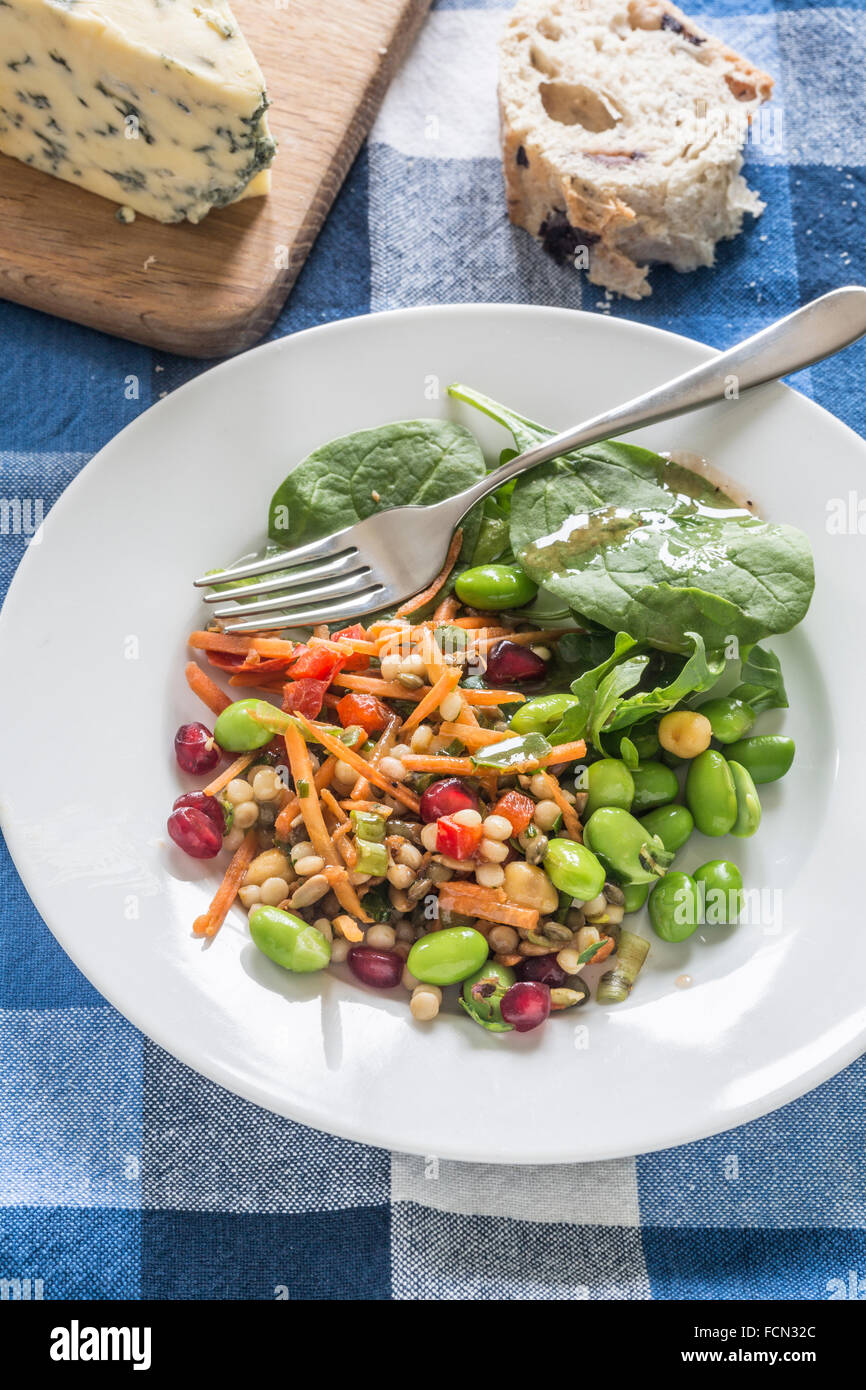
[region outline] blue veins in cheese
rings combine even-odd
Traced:
[[[0,152],[161,222],[199,221],[212,209],[267,190],[276,146],[266,124],[267,97],[263,75],[226,0],[0,0]]]

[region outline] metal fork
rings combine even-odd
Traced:
[[[198,578],[194,584],[204,588],[280,572],[276,578],[207,595],[227,633],[280,629],[356,617],[397,605],[430,585],[443,566],[454,529],[470,509],[507,482],[531,468],[581,448],[696,409],[724,398],[733,378],[740,393],[803,368],[842,349],[866,333],[866,288],[852,285],[828,293],[702,365],[618,407],[609,410],[520,454],[465,491],[435,505],[402,507],[382,512],[326,537],[277,555]]]

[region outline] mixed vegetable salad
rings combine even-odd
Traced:
[[[167,823],[172,840],[195,859],[232,856],[216,896],[193,930],[213,938],[237,898],[247,911],[254,945],[288,972],[307,973],[345,962],[356,978],[373,989],[405,988],[414,1019],[434,1019],[450,985],[469,1019],[491,1032],[528,1031],[591,997],[608,1006],[625,1001],[650,951],[650,939],[624,922],[648,903],[651,928],[663,941],[681,943],[697,931],[738,921],[745,885],[734,861],[713,858],[690,875],[672,866],[695,829],[711,838],[752,836],[762,820],[758,785],[783,777],[795,757],[792,739],[752,731],[762,711],[788,705],[779,660],[760,642],[802,620],[814,585],[809,542],[792,528],[763,521],[703,477],[641,447],[606,442],[538,468],[505,487],[467,517],[434,584],[394,612],[341,628],[326,624],[284,637],[226,635],[217,623],[190,635],[190,647],[228,680],[231,696],[194,660],[185,668],[189,686],[216,718],[212,728],[196,721],[179,728],[174,745],[180,769],[209,783],[178,797]],[[469,486],[488,466],[471,432],[451,422],[406,421],[336,440],[296,467],[274,495],[269,516],[270,545],[291,548],[387,507],[433,501]],[[551,433],[464,387],[451,392],[509,427],[518,450]]]

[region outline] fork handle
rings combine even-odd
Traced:
[[[705,363],[632,400],[526,450],[453,500],[460,503],[460,516],[511,479],[540,464],[575,450],[687,412],[726,398],[734,385],[737,394],[811,365],[849,345],[866,332],[866,287],[850,286],[831,291]]]

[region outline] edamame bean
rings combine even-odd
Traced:
[[[629,735],[641,761],[647,761],[654,758],[659,754],[661,746],[655,730],[650,728],[642,729],[636,729],[632,728]]]
[[[673,857],[665,848],[660,838],[649,833],[643,824],[622,808],[602,807],[591,816],[584,827],[584,843],[598,858],[603,866],[614,879],[623,884],[649,883],[664,874]]]
[[[551,732],[559,723],[567,710],[580,703],[576,696],[568,694],[551,694],[537,697],[518,706],[517,710],[510,720],[509,726],[515,733],[522,734],[537,732],[544,734]]]
[[[480,969],[488,955],[488,944],[484,936],[474,928],[464,927],[451,927],[422,937],[413,945],[406,962],[409,972],[421,982],[443,986],[463,981]]]
[[[675,773],[661,762],[640,763],[632,772],[634,795],[631,805],[632,814],[637,815],[672,802],[679,792],[679,785]]]
[[[770,783],[780,779],[789,771],[795,756],[795,744],[791,738],[778,735],[761,735],[740,740],[726,747],[724,756],[738,763],[749,772],[754,782],[758,784]]]
[[[325,936],[316,928],[300,917],[272,906],[257,906],[250,915],[249,922],[251,936],[258,949],[280,966],[295,973],[308,973],[324,969],[330,963],[331,947]]]
[[[700,832],[708,836],[716,837],[729,833],[737,818],[737,799],[733,777],[728,764],[722,754],[714,750],[708,749],[696,757],[689,767],[685,788],[686,801]]]
[[[654,809],[641,818],[641,823],[649,833],[659,837],[667,850],[675,854],[685,845],[694,828],[694,818],[687,807],[680,805],[666,805]]]
[[[496,564],[487,564],[474,567],[463,572],[456,580],[455,589],[458,598],[465,604],[484,610],[495,610],[522,607],[532,602],[538,592],[537,587],[519,567]]]
[[[706,863],[696,870],[693,876],[698,888],[700,919],[710,925],[727,925],[737,921],[742,910],[743,894],[743,880],[739,868],[730,861],[714,860]]]
[[[462,1007],[476,1023],[490,1031],[499,1032],[512,1030],[514,1026],[502,1020],[501,1001],[505,993],[515,982],[516,978],[513,970],[490,959],[475,973],[464,982],[460,998]]]
[[[634,794],[634,782],[632,774],[622,760],[604,757],[588,766],[586,777],[586,786],[588,797],[584,812],[587,819],[597,809],[607,806],[618,807],[628,810],[631,805]]]
[[[649,892],[649,884],[643,883],[641,884],[625,884],[622,889],[625,900],[624,905],[625,914],[636,912],[644,906]]]
[[[684,872],[676,871],[667,874],[656,886],[649,899],[649,911],[651,923],[657,935],[665,941],[679,943],[691,936],[697,928],[699,920],[699,895],[694,879]]]
[[[254,709],[263,714],[277,714],[280,720],[284,720],[284,715],[268,702],[252,698],[235,702],[227,707],[218,717],[214,726],[214,738],[221,748],[230,752],[244,752],[260,748],[271,741],[274,732],[251,717],[250,710]]]
[[[728,765],[733,778],[737,802],[737,816],[730,833],[737,837],[743,838],[753,836],[761,823],[762,809],[754,781],[749,772],[739,763],[730,760]]]
[[[755,723],[756,713],[745,701],[731,697],[720,697],[709,701],[700,706],[699,712],[710,721],[713,735],[722,744],[730,744],[743,737]]]
[[[558,891],[582,902],[590,901],[598,896],[605,882],[605,869],[590,849],[573,841],[561,837],[550,840],[544,859],[544,869]]]

